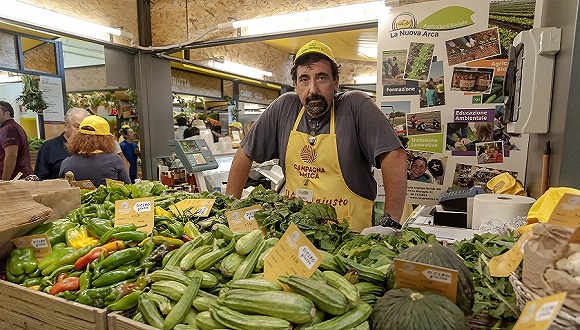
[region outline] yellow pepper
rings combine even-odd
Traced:
[[[66,231],[65,236],[67,245],[76,249],[82,248],[88,245],[94,245],[100,243],[99,239],[89,236],[85,226],[84,225],[78,227],[72,228]]]
[[[165,216],[171,218],[175,217],[174,216],[172,212],[166,210],[159,206],[155,206],[154,211],[155,209],[155,215],[160,216]]]

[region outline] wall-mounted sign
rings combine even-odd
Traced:
[[[172,91],[176,93],[182,93],[203,96],[218,98],[222,98],[222,81],[220,78],[197,74],[192,72],[171,68]]]
[[[269,104],[280,95],[279,91],[277,90],[241,83],[239,85],[239,101],[244,102],[262,104],[267,105]]]

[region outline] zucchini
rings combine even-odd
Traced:
[[[347,279],[336,272],[327,270],[321,273],[326,283],[338,290],[345,295],[350,304],[350,307],[353,307],[359,304],[360,299],[360,295],[358,289],[351,283]]]
[[[293,323],[298,324],[305,323],[311,320],[315,314],[316,310],[311,300],[297,293],[281,291],[253,291],[242,289],[234,289],[227,292],[220,303],[225,306],[239,312],[247,314],[258,314],[270,316],[286,320]]]
[[[138,298],[138,310],[141,314],[146,323],[156,328],[160,329],[163,327],[164,319],[159,311],[153,301],[152,301],[145,295],[140,295]]]
[[[207,254],[208,253],[212,250],[212,247],[207,245],[204,245],[197,247],[186,255],[183,259],[182,258],[179,265],[181,270],[187,270],[191,269],[194,265],[196,260],[203,255]]]
[[[200,270],[206,270],[210,268],[229,254],[234,251],[235,245],[236,244],[235,240],[231,240],[227,246],[223,247],[201,256],[194,262],[195,269]]]
[[[202,281],[201,286],[202,289],[210,289],[214,287],[218,284],[218,280],[215,275],[212,274],[212,273],[201,271],[194,270],[190,270],[185,272],[185,274],[188,278],[192,278],[195,274],[197,272],[201,273],[202,277]]]
[[[358,275],[360,280],[370,282],[378,285],[382,285],[386,279],[385,273],[368,266],[362,265],[352,260],[346,258],[339,255],[335,255],[334,259],[341,269],[343,274],[354,268],[358,271]]]
[[[279,242],[279,238],[275,237],[273,237],[265,239],[264,249],[269,249],[267,248],[273,247]]]
[[[334,259],[334,255],[330,253],[323,250],[318,250],[320,254],[321,254],[323,258],[321,263],[319,266],[320,269],[325,270],[330,270],[335,271],[335,272],[344,274],[341,270],[340,266],[338,265]]]
[[[185,243],[178,249],[176,253],[173,254],[164,267],[175,267],[179,266],[182,259],[190,252],[202,244],[202,239],[200,235],[192,240]]]
[[[198,313],[196,319],[196,324],[200,330],[209,330],[218,329],[223,327],[221,324],[214,320],[210,312],[208,311],[205,311]]]
[[[264,248],[259,257],[256,265],[254,269],[254,272],[262,272],[264,267],[264,261],[268,254],[272,251],[273,247],[268,247],[270,248]]]
[[[183,320],[182,319],[182,323],[186,324],[190,326],[190,328],[193,327],[192,329],[197,329],[196,322],[197,313],[193,308],[189,308],[187,311],[185,316]],[[177,325],[176,327],[173,329],[177,329]]]
[[[249,233],[238,239],[235,245],[235,249],[238,254],[242,255],[246,255],[250,253],[257,245],[262,239],[263,235],[261,229],[255,229]]]
[[[232,277],[244,259],[244,256],[243,256],[235,252],[230,254],[223,259],[222,260],[219,268],[222,274],[227,277]]]
[[[161,314],[166,315],[170,312],[171,308],[170,300],[165,296],[151,292],[147,292],[149,293],[145,293],[150,300],[153,301],[161,313]]]
[[[151,284],[151,292],[167,297],[171,300],[176,301],[180,300],[185,291],[186,287],[184,284],[175,281],[161,280],[163,281],[158,281]]]
[[[255,291],[281,291],[284,289],[276,282],[264,279],[252,278],[248,278],[246,279],[242,279],[234,280],[229,283],[229,287],[232,289],[245,289]]]
[[[367,282],[359,282],[353,285],[358,289],[360,295],[367,295],[369,294],[377,296],[382,296],[385,292],[386,291],[384,287]]]
[[[368,321],[365,321],[355,327],[354,329],[357,330],[370,330],[370,325]]]
[[[208,311],[210,307],[211,306],[217,303],[216,299],[209,298],[209,297],[202,296],[198,296],[196,297],[195,297],[192,303],[195,310],[199,312]]]
[[[257,263],[257,261],[263,249],[264,241],[260,240],[256,246],[253,249],[244,259],[234,274],[233,277],[234,280],[246,278],[250,277]],[[260,233],[261,236],[261,230]]]
[[[219,223],[217,223],[212,226],[211,233],[212,231],[212,236],[217,239],[221,239],[222,238],[229,242],[230,241],[234,238],[234,233],[227,225]]]
[[[228,328],[240,330],[291,330],[292,327],[291,323],[285,320],[269,316],[255,315],[246,315],[235,311],[220,305],[215,305],[210,308],[211,315],[214,319],[223,326]]]
[[[172,309],[165,319],[163,323],[163,330],[171,330],[184,319],[186,314],[191,307],[193,299],[194,299],[200,287],[202,280],[202,274],[196,274],[191,280],[186,289],[183,295]]]
[[[166,280],[170,281],[174,281],[178,282],[182,284],[186,284],[190,282],[190,278],[188,277],[181,271],[170,267],[169,269],[163,269],[157,270],[153,272],[149,275],[152,281],[154,282]]]
[[[301,324],[294,328],[294,330],[304,330],[309,327],[316,324],[321,322],[324,320],[325,314],[324,312],[318,309],[317,309],[315,314],[313,318],[309,321],[303,324]]]
[[[316,307],[329,314],[334,315],[341,315],[348,311],[349,303],[345,295],[338,290],[323,282],[311,279],[293,275],[289,276],[280,276],[279,281],[287,285],[295,292],[301,294],[313,301]]]
[[[307,328],[307,330],[328,330],[345,329],[349,329],[354,327],[367,320],[370,315],[372,311],[372,307],[367,304],[361,303],[355,308],[343,314],[344,315],[337,316],[326,321],[319,323]]]

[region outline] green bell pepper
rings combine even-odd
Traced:
[[[32,248],[28,247],[29,248],[23,248],[15,249],[11,251],[9,259],[6,266],[7,276],[8,280],[12,282],[19,283],[23,281],[27,274],[32,274],[37,271],[38,267],[38,263],[34,256],[34,252]]]

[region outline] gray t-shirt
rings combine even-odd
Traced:
[[[371,172],[371,165],[380,168],[378,155],[403,147],[386,117],[370,97],[361,91],[350,91],[335,95],[335,126],[340,166],[346,183],[351,190],[358,195],[371,200],[375,199],[377,192],[376,182]],[[282,95],[268,106],[242,141],[241,146],[251,159],[257,162],[262,162],[273,159],[280,159],[280,165],[285,171],[285,157],[289,135],[302,106],[297,93],[291,92]],[[330,111],[321,118],[316,134],[330,133]],[[307,133],[311,132],[311,127],[308,121],[309,117],[305,112],[298,126],[298,131]]]
[[[64,177],[67,171],[73,172],[75,180],[79,181],[84,180],[90,180],[96,188],[100,185],[106,185],[106,178],[122,181],[128,184],[131,183],[129,175],[119,155],[110,153],[100,153],[98,154],[94,154],[88,157],[78,154],[68,157],[62,161],[59,174],[60,177]]]

